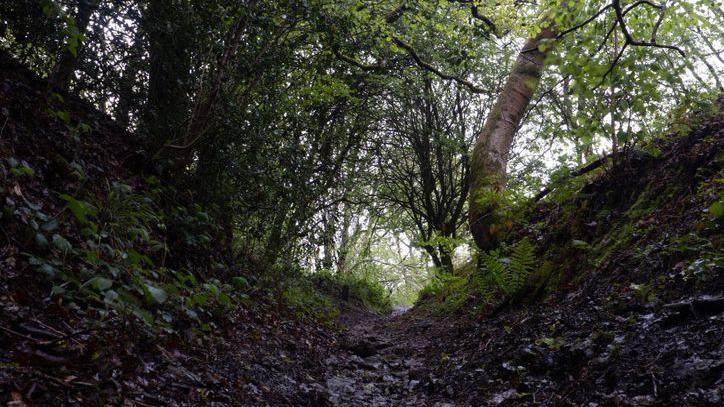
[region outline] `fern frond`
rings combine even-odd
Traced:
[[[509,268],[511,291],[516,291],[522,288],[528,280],[530,274],[533,270],[535,264],[534,247],[527,238],[522,238],[515,246],[512,253]]]
[[[482,260],[483,266],[485,270],[492,278],[495,283],[507,294],[509,294],[510,288],[507,275],[507,266],[501,261],[499,252],[496,250],[483,255]]]

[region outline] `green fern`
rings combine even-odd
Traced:
[[[514,246],[510,257],[501,257],[500,250],[494,250],[482,255],[482,265],[484,270],[491,278],[494,283],[507,295],[513,295],[525,286],[535,265],[534,247],[527,238],[524,238]]]
[[[482,259],[483,267],[487,273],[491,276],[496,285],[502,289],[507,295],[509,286],[508,283],[506,265],[501,260],[499,250],[495,250],[483,255]]]
[[[512,291],[514,292],[519,290],[524,286],[528,279],[530,274],[533,270],[535,264],[534,251],[534,247],[527,238],[524,238],[517,243],[513,250],[509,266],[509,283]]]

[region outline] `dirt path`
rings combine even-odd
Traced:
[[[350,406],[453,406],[450,402],[442,398],[446,392],[432,400],[428,389],[422,386],[430,386],[431,382],[425,375],[424,356],[433,346],[432,339],[428,334],[433,323],[426,318],[406,313],[403,308],[388,316],[381,316],[366,314],[356,316],[345,322],[347,330],[342,345],[343,351],[328,358],[325,362],[328,368],[325,378],[327,398],[333,405]]]

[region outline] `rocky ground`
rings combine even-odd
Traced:
[[[469,406],[492,405],[667,405],[716,406],[722,402],[724,362],[722,355],[724,351],[724,297],[705,297],[668,304],[656,310],[649,308],[611,312],[581,292],[570,295],[579,298],[566,307],[542,306],[515,312],[496,318],[474,321],[456,318],[437,319],[419,310],[387,316],[364,315],[345,322],[349,324],[338,349],[325,359],[324,382],[315,385],[327,405],[356,406]]]
[[[395,313],[390,316],[365,315],[352,321],[348,321],[349,325],[341,343],[341,352],[332,355],[324,361],[327,367],[324,386],[328,395],[327,400],[334,405],[376,405],[380,406],[409,405],[448,405],[443,400],[433,401],[431,396],[422,387],[425,360],[424,353],[433,346],[431,338],[425,334],[432,322],[425,319],[410,320],[402,313]]]
[[[487,303],[471,284],[459,291],[445,291],[433,298],[427,298],[409,312],[387,317],[356,315],[341,320],[348,328],[339,343],[341,350],[326,360],[324,396],[332,405],[444,405],[467,406],[496,405],[646,406],[653,405],[718,406],[724,403],[724,291],[721,213],[717,214],[724,173],[724,116],[720,113],[714,117],[690,118],[691,131],[658,140],[649,153],[633,154],[587,183],[576,193],[540,206],[515,232],[535,242],[537,261],[550,265],[539,285],[501,302]],[[464,304],[445,317],[434,311],[449,301]]]

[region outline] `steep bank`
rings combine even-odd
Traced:
[[[647,146],[647,152],[632,153],[619,158],[616,163],[530,210],[509,243],[514,246],[524,238],[533,244],[533,261],[527,283],[511,295],[495,296],[479,284],[480,271],[471,272],[461,284],[443,289],[423,301],[416,314],[445,310],[450,316],[429,326],[424,334],[437,338],[435,345],[420,352],[427,357],[431,389],[449,389],[455,402],[464,405],[502,404],[599,405],[720,405],[724,388],[724,291],[722,238],[724,141],[724,121],[720,110],[716,113],[691,113],[681,125],[680,130]]]
[[[0,403],[11,405],[202,405],[214,402],[222,405],[313,404],[316,396],[306,384],[323,375],[323,358],[336,343],[335,335],[313,315],[278,299],[290,289],[276,279],[273,290],[261,279],[264,270],[241,258],[233,258],[225,237],[215,225],[213,209],[196,205],[193,194],[182,185],[160,184],[155,174],[147,168],[148,157],[132,142],[132,137],[108,117],[73,95],[48,94],[48,85],[6,56],[0,54],[0,231]]]
[[[325,359],[325,377],[318,390],[329,405],[430,406],[529,405],[721,405],[724,380],[724,302],[723,255],[721,245],[721,202],[724,136],[722,114],[690,115],[689,129],[657,141],[642,151],[618,157],[613,165],[554,194],[549,201],[533,206],[519,222],[518,233],[510,238],[512,245],[524,238],[536,243],[528,282],[512,295],[493,291],[480,281],[487,270],[466,268],[464,277],[454,276],[429,290],[418,306],[409,312],[390,316],[358,315],[345,319],[346,330],[340,342],[340,349]]]

